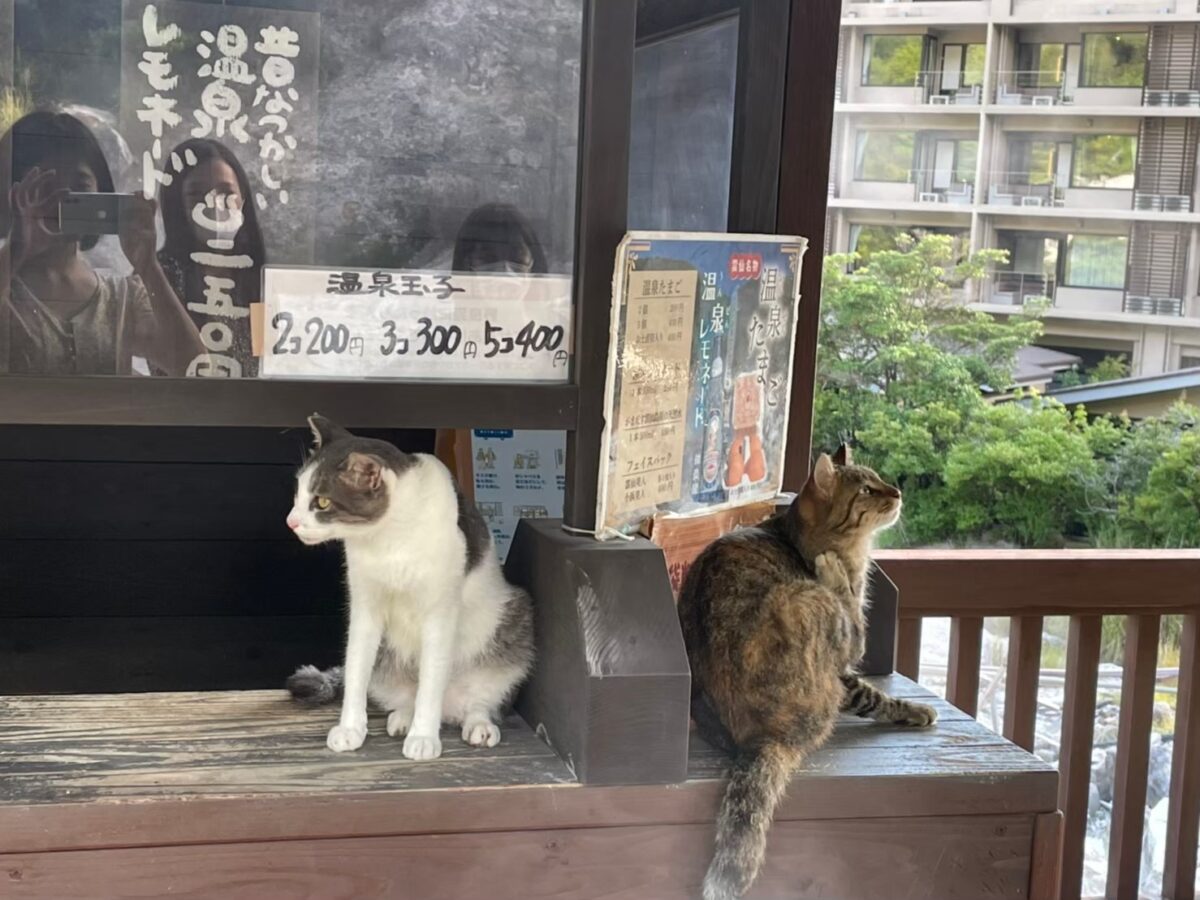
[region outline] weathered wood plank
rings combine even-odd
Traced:
[[[1027,750],[1032,751],[1034,746],[1042,640],[1043,618],[1038,615],[1012,618],[1010,625],[1006,680],[1003,733],[1005,737]]]
[[[1058,896],[1062,900],[1078,900],[1081,891],[1088,804],[1102,617],[1094,616],[1072,616],[1069,627],[1059,772],[1059,807],[1064,815],[1061,872]]]
[[[373,717],[369,741],[358,753],[335,755],[324,749],[324,734],[336,716],[334,709],[303,709],[285,700],[281,691],[257,692],[1,698],[0,709],[0,850],[35,851],[139,845],[451,831],[503,831],[538,826],[552,828],[712,822],[728,760],[693,737],[688,783],[675,786],[585,788],[577,785],[567,767],[518,719],[506,723],[503,742],[491,751],[468,749],[452,730],[443,735],[445,756],[433,764],[404,761],[397,742],[382,734],[382,718]],[[889,816],[900,810],[911,816],[1033,814],[1054,809],[1056,778],[1053,770],[902,677],[871,679],[892,694],[919,697],[935,704],[944,718],[933,730],[909,730],[846,717],[828,745],[808,760],[779,811],[780,821]],[[395,815],[401,793],[404,816]]]
[[[1154,693],[1161,618],[1154,615],[1127,616],[1126,626],[1115,779],[1106,895],[1111,898],[1136,897],[1139,891],[1150,748],[1149,739],[1152,728]]]
[[[1060,811],[1035,816],[1029,896],[1030,900],[1056,900],[1058,886],[1063,817]]]
[[[711,850],[712,824],[689,824],[666,828],[653,826],[424,835],[124,849],[0,855],[6,897],[21,900],[93,896],[97,884],[105,885],[105,897],[188,896],[254,900],[261,898],[420,898],[424,900],[460,900],[465,897],[636,900],[689,900],[696,897]],[[784,897],[859,900],[864,897],[1024,898],[1029,883],[1032,816],[842,821],[777,822],[771,833],[765,866],[749,900]]]
[[[1163,884],[1166,900],[1194,900],[1198,841],[1200,837],[1200,615],[1191,615],[1185,618],[1181,642],[1180,673],[1178,687]]]
[[[971,716],[976,714],[978,707],[983,622],[982,618],[972,616],[953,618],[951,626],[946,694],[947,700],[955,706]]]
[[[902,618],[898,622],[896,656],[896,669],[898,673],[919,682],[922,630],[922,620],[918,618]]]

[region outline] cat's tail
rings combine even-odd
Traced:
[[[733,900],[742,896],[757,876],[764,857],[768,832],[775,809],[799,757],[796,751],[776,742],[740,752],[731,769],[729,781],[717,820],[716,849],[703,884],[703,900]]]
[[[321,671],[310,664],[301,667],[287,679],[286,687],[294,700],[309,705],[322,705],[336,702],[341,699],[343,691],[343,668],[339,666]]]

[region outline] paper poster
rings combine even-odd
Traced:
[[[565,483],[565,433],[560,431],[496,430],[477,430],[472,433],[471,445],[475,502],[492,532],[499,558],[505,559],[519,520],[523,518],[562,518]]]
[[[504,380],[564,382],[568,379],[571,313],[571,279],[563,275],[497,275],[419,271],[361,270],[269,266],[264,268],[264,328],[262,374],[266,377],[312,377],[325,379],[408,378],[481,381]]]
[[[606,426],[598,492],[597,533],[601,538],[637,530],[644,520],[656,514],[694,515],[774,497],[782,482],[799,293],[799,273],[806,242],[796,237],[655,232],[630,232],[619,248],[615,272],[612,335],[606,396]]]

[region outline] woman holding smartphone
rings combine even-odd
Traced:
[[[0,374],[131,375],[133,356],[144,357],[157,369],[171,375],[186,375],[189,364],[204,352],[199,333],[167,279],[156,256],[155,202],[139,195],[131,199],[120,221],[120,245],[135,274],[120,277],[95,272],[81,252],[95,246],[99,236],[64,233],[60,228],[59,205],[71,193],[114,193],[113,178],[95,136],[77,119],[65,113],[38,111],[22,117],[0,141],[0,170],[11,173],[11,188],[0,200],[0,316]]]

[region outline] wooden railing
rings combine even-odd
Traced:
[[[1156,551],[1061,551],[880,551],[875,558],[901,591],[895,667],[916,680],[920,666],[922,619],[930,617],[951,617],[946,699],[973,716],[977,713],[984,617],[1011,617],[1003,723],[1003,736],[1031,751],[1034,745],[1043,625],[1045,616],[1070,616],[1059,763],[1059,806],[1064,816],[1058,898],[1077,900],[1081,895],[1103,616],[1125,616],[1126,624],[1106,897],[1138,898],[1160,624],[1164,615],[1183,615],[1163,889],[1166,900],[1194,900],[1200,810],[1200,550]]]

